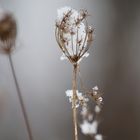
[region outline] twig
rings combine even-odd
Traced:
[[[76,94],[77,90],[76,92],[77,88],[77,64],[74,64],[73,71],[73,79],[72,83],[73,91],[72,106],[73,112],[73,119],[74,129],[74,133],[75,135],[74,140],[78,140],[78,136],[77,123],[77,111],[76,106],[77,92]]]

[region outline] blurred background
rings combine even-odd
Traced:
[[[15,68],[17,77],[27,111],[35,140],[69,140],[73,139],[73,130],[71,106],[68,101],[65,95],[65,91],[72,88],[71,87],[72,66],[66,61],[60,61],[61,52],[55,40],[54,31],[55,21],[57,14],[57,9],[64,6],[70,6],[76,9],[87,9],[91,15],[89,18],[89,23],[94,26],[96,36],[92,47],[89,51],[91,56],[81,62],[81,72],[86,86],[91,88],[97,85],[104,94],[104,106],[102,112],[99,132],[103,134],[106,140],[140,140],[140,61],[140,1],[136,0],[63,0],[54,0],[50,1],[44,0],[0,0],[0,7],[13,12],[17,20],[18,26],[18,36],[16,45],[17,47],[12,56],[13,61]],[[0,54],[0,140],[26,140],[28,139],[25,125],[19,102],[8,59],[6,55]],[[90,140],[90,138],[80,134],[80,140]]]

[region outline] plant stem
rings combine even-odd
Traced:
[[[72,83],[73,93],[72,103],[73,117],[74,131],[74,140],[78,140],[78,136],[77,123],[77,111],[76,107],[77,93],[76,94],[77,86],[77,64],[74,64],[73,67],[73,79]]]
[[[24,119],[25,123],[29,138],[29,140],[33,140],[33,137],[31,129],[28,118],[27,114],[23,100],[19,86],[15,72],[14,65],[13,67],[13,63],[10,52],[8,55],[8,56],[11,68],[11,69],[13,76],[16,88],[18,97],[19,99],[20,104]]]

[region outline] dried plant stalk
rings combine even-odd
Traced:
[[[78,140],[78,136],[77,121],[77,111],[76,107],[77,93],[76,94],[77,90],[77,64],[76,64],[74,65],[73,66],[73,77],[72,86],[73,90],[72,88],[73,92],[72,104],[73,116],[74,131],[75,140]]]
[[[17,79],[13,63],[11,53],[12,55],[12,51],[15,49],[14,45],[15,47],[15,43],[17,32],[17,28],[16,21],[12,14],[6,11],[2,11],[4,10],[0,11],[0,52],[7,55],[9,60],[10,65],[12,73],[16,88],[18,97],[19,99],[19,101],[23,115],[25,123],[25,124],[29,138],[29,140],[33,140],[33,137],[29,121],[26,110],[22,96],[19,85]]]
[[[102,99],[101,95],[98,91],[98,87],[96,86],[90,90],[86,90],[86,89],[83,84],[80,74],[80,64],[81,60],[85,57],[88,57],[89,53],[87,52],[89,49],[93,40],[93,33],[94,29],[90,26],[88,26],[87,18],[88,14],[87,10],[82,10],[78,11],[69,7],[64,7],[60,9],[58,9],[58,16],[56,22],[55,34],[56,40],[59,46],[63,53],[63,54],[60,59],[62,60],[67,59],[72,64],[73,68],[73,69],[72,90],[68,90],[67,89],[66,94],[69,98],[69,100],[72,104],[73,119],[74,131],[74,140],[78,140],[78,130],[77,126],[78,122],[77,117],[77,109],[80,105],[81,109],[81,114],[83,121],[80,127],[83,134],[91,136],[96,140],[102,140],[102,135],[97,133],[98,125],[98,117],[101,109]],[[91,100],[94,101],[95,105],[94,106],[94,110],[95,116],[91,113],[88,104],[89,99],[93,99]],[[81,88],[83,89],[84,93],[78,92],[77,83],[77,79],[79,73],[79,75],[81,84]]]
[[[22,96],[21,92],[17,79],[15,72],[15,71],[12,59],[11,55],[9,52],[8,57],[11,68],[12,73],[14,80],[17,92],[17,93],[19,100],[20,104],[24,119],[25,123],[29,138],[29,140],[33,140],[33,137],[30,125],[26,110]]]
[[[73,121],[74,129],[74,140],[78,140],[78,135],[77,116],[77,106],[78,108],[80,101],[82,104],[82,102],[86,101],[86,97],[85,99],[82,95],[81,98],[82,101],[79,100],[78,95],[79,94],[77,88],[77,82],[78,66],[83,57],[87,57],[89,55],[87,52],[93,39],[92,37],[93,29],[90,25],[89,27],[86,19],[88,15],[87,11],[86,10],[76,11],[76,10],[69,7],[65,7],[58,10],[58,17],[56,23],[55,34],[56,40],[59,46],[63,53],[61,60],[68,59],[73,66],[73,70],[72,89],[70,92],[69,96],[70,98],[70,102],[72,102]]]

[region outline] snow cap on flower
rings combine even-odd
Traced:
[[[96,113],[100,113],[101,109],[97,104],[95,107],[95,111]]]
[[[82,103],[84,103],[89,101],[89,99],[85,97],[82,93],[77,90],[76,91],[77,94],[76,107],[80,107],[78,106]],[[67,90],[66,92],[66,96],[70,97],[69,98],[69,102],[72,102],[73,96],[73,90]]]
[[[95,140],[103,140],[103,136],[101,134],[97,134],[96,136],[95,134]]]
[[[82,133],[86,135],[92,135],[97,133],[98,126],[98,122],[96,121],[92,121],[94,122],[90,123],[86,120],[84,120],[82,124],[80,126]]]
[[[78,11],[70,7],[64,7],[57,10],[56,30],[55,35],[56,35],[56,39],[58,43],[59,47],[60,47],[64,54],[64,55],[59,59],[64,60],[66,56],[70,62],[73,63],[79,63],[82,59],[84,57],[88,57],[88,55],[90,54],[86,53],[89,48],[90,42],[92,42],[92,28],[86,24],[84,23],[88,23],[86,21],[87,14],[88,15],[86,10],[84,10]]]
[[[104,98],[100,97],[96,100],[101,103],[103,100],[103,99]]]
[[[57,20],[61,20],[60,21],[63,19],[64,15],[68,13],[71,9],[71,7],[68,7],[66,6],[60,9],[57,9]]]
[[[98,90],[98,86],[96,86],[92,88],[95,92],[96,91]]]
[[[66,92],[66,96],[73,98],[73,90],[67,90]],[[76,89],[77,95],[79,98],[82,96],[82,93],[77,90]]]

